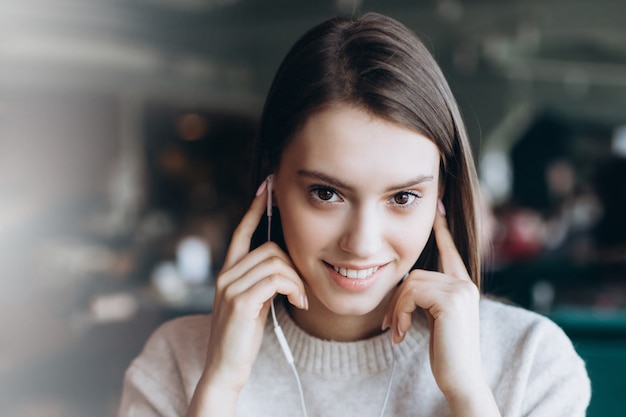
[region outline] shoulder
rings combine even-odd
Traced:
[[[125,374],[124,385],[119,412],[119,416],[134,415],[143,415],[176,416],[184,413],[203,370],[211,321],[210,316],[195,315],[178,318],[162,324],[150,337],[138,357],[134,359]]]
[[[486,333],[486,335],[497,336],[508,339],[513,339],[533,337],[544,337],[548,336],[553,337],[557,337],[564,342],[569,340],[561,328],[547,317],[532,311],[498,300],[486,296],[481,299],[480,306],[481,327]]]
[[[490,358],[485,363],[494,379],[508,382],[500,385],[500,389],[517,387],[514,391],[524,392],[524,407],[546,411],[536,415],[561,415],[578,416],[583,415],[590,398],[590,383],[585,364],[576,351],[572,342],[563,330],[547,317],[534,312],[485,297],[481,301],[480,307],[481,321],[481,347],[484,358]]]
[[[162,360],[168,360],[177,363],[180,361],[204,360],[211,322],[211,315],[192,315],[178,318],[165,322],[155,330],[146,343],[142,352],[135,362],[147,364],[155,360],[160,366],[164,366]]]
[[[174,319],[163,324],[151,335],[140,354],[132,363],[127,373],[135,372],[153,380],[158,381],[170,387],[175,386],[187,386],[196,382],[199,378],[204,366],[210,328],[211,317],[206,315],[195,315]]]
[[[206,343],[211,323],[211,315],[190,315],[177,318],[166,322],[159,326],[150,337],[146,345],[148,347],[154,344],[166,344],[173,348],[180,348],[179,344],[183,344],[186,349],[191,345],[201,344]]]

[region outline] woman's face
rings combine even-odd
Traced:
[[[416,261],[423,249],[432,230],[438,197],[439,151],[431,140],[413,131],[373,116],[355,107],[342,104],[312,115],[286,148],[275,176],[275,203],[279,208],[287,250],[306,286],[309,298],[314,297],[312,305],[318,305],[336,315],[363,315],[371,312],[383,302]]]

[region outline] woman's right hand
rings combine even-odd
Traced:
[[[268,190],[267,180],[262,183],[250,208],[234,232],[223,267],[216,280],[216,288],[205,368],[189,408],[188,416],[213,415],[227,416],[233,415],[239,393],[248,380],[254,362],[258,354],[271,300],[277,294],[286,295],[290,303],[299,308],[308,309],[308,303],[302,280],[298,275],[288,255],[273,242],[266,243],[252,251],[249,250],[252,236],[265,210]]]

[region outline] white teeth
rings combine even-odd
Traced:
[[[366,269],[358,270],[349,269],[342,267],[337,267],[333,266],[333,269],[341,275],[348,278],[355,279],[364,279],[366,278],[378,270],[378,267],[374,267]]]

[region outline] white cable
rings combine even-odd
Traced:
[[[307,417],[307,412],[304,397],[303,391],[298,371],[297,370],[294,362],[291,362],[291,367],[295,376],[296,381],[299,392],[301,403],[303,417]]]
[[[393,349],[393,344],[392,346],[392,365],[388,383],[384,400],[380,415],[380,417],[383,417],[385,413],[390,394],[392,385],[392,381],[394,376],[395,366],[395,353]]]
[[[303,417],[307,417],[307,413],[303,391],[299,374],[295,365],[295,361],[281,327],[278,323],[275,311],[274,300],[272,300],[271,303],[272,318],[274,326],[274,331],[282,351],[287,361],[291,367],[296,380],[300,398]]]

